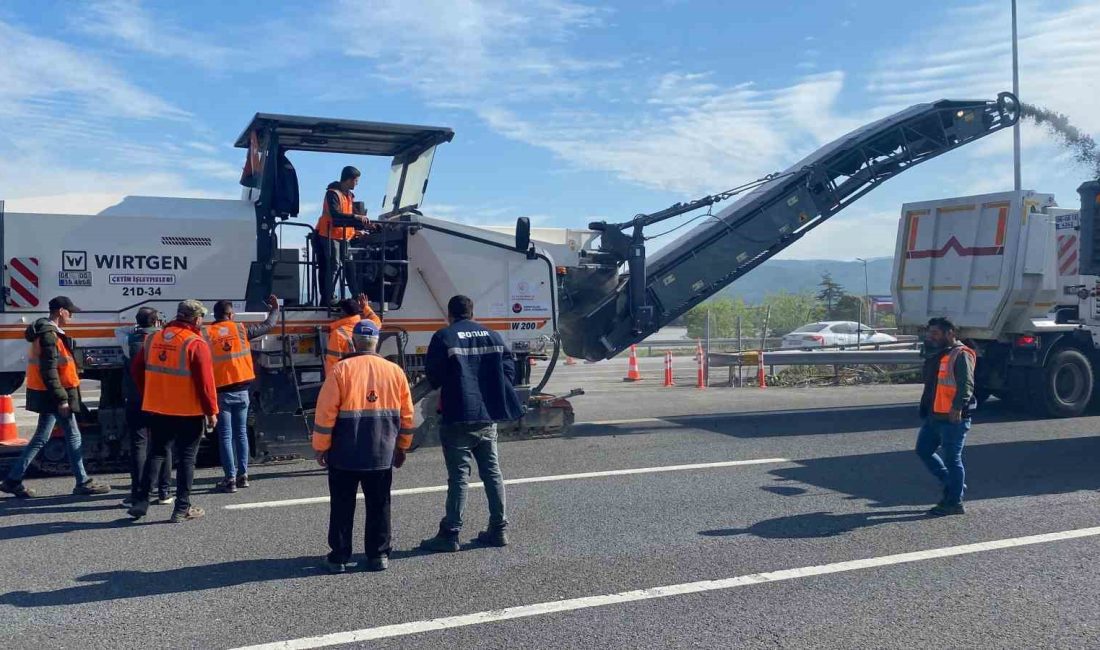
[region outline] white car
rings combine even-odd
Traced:
[[[782,348],[805,348],[835,346],[844,346],[862,344],[879,344],[896,343],[897,339],[890,335],[876,331],[872,328],[866,325],[850,321],[824,321],[805,325],[784,336],[782,340]]]

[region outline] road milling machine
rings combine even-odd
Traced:
[[[232,300],[240,320],[261,319],[265,297],[274,293],[282,302],[277,328],[253,342],[257,380],[254,384],[254,450],[269,460],[308,450],[309,418],[322,380],[327,324],[337,316],[319,289],[313,214],[299,214],[297,177],[291,159],[303,152],[380,156],[392,160],[381,209],[369,229],[347,245],[338,284],[339,295],[365,292],[384,323],[380,353],[404,367],[418,399],[430,392],[423,375],[423,357],[433,332],[446,325],[446,303],[453,294],[466,294],[475,301],[475,318],[501,333],[518,358],[520,388],[528,414],[501,434],[530,435],[561,433],[573,423],[570,395],[549,395],[543,390],[562,355],[595,361],[615,356],[750,271],[877,186],[910,167],[1014,124],[1019,116],[1017,98],[1005,92],[993,101],[937,101],[915,106],[862,127],[826,145],[784,171],[726,191],[618,223],[596,222],[583,229],[534,229],[520,217],[514,228],[482,228],[433,217],[423,203],[436,150],[455,136],[448,128],[257,113],[235,143],[247,151],[241,200],[131,196],[93,216],[0,212],[0,258],[4,263],[4,300],[0,312],[0,392],[11,393],[23,383],[28,351],[22,330],[43,314],[50,296],[65,293],[84,310],[67,330],[75,339],[83,378],[101,382],[99,403],[81,413],[86,461],[95,468],[121,464],[128,452],[120,393],[124,358],[120,340],[140,307],[151,306],[170,316],[180,299]],[[695,228],[647,258],[651,225],[697,211]],[[39,470],[67,472],[63,443],[55,438],[40,455]],[[738,200],[717,213],[712,206],[739,196]],[[434,409],[424,399],[425,429]],[[532,359],[545,360],[532,379]]]

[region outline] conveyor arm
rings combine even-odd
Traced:
[[[589,227],[602,231],[599,251],[589,256],[590,263],[567,270],[559,302],[562,341],[567,355],[594,360],[612,357],[660,328],[798,240],[804,234],[889,179],[912,166],[1014,124],[1019,117],[1018,100],[1009,93],[1001,93],[995,101],[942,101],[914,106],[856,130],[818,150],[784,172],[747,185],[756,188],[716,215],[708,215],[701,225],[646,260],[644,228],[665,219],[711,205],[740,192],[742,187],[618,224],[594,223]],[[618,268],[625,263],[629,272],[620,274]]]

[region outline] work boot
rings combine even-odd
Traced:
[[[927,515],[938,517],[956,515],[961,515],[965,514],[965,509],[962,503],[956,504],[939,504],[928,511]]]
[[[30,498],[36,495],[35,491],[26,487],[21,481],[15,482],[5,479],[0,482],[0,492],[8,493],[13,495],[18,498]]]
[[[204,510],[199,507],[191,506],[184,510],[178,510],[174,511],[170,519],[171,523],[181,523],[197,519],[203,517],[205,514]]]
[[[247,474],[243,474],[245,475],[238,476],[236,480],[236,486],[239,488],[250,488],[249,478]]]
[[[327,571],[331,574],[342,574],[347,572],[348,564],[346,563],[339,563],[326,559],[325,562]]]
[[[142,518],[148,513],[149,501],[136,500],[128,510],[128,515],[136,520]]]
[[[423,540],[420,545],[420,549],[431,552],[457,552],[460,548],[457,532],[453,533],[450,532],[440,531],[436,536]]]
[[[228,478],[218,483],[217,483],[214,489],[216,492],[227,493],[235,493],[237,490],[237,484],[236,479]]]
[[[365,571],[372,572],[376,572],[385,571],[388,567],[388,556],[380,556],[378,557],[367,558],[364,568]]]
[[[93,479],[88,479],[88,480],[74,488],[72,492],[73,495],[95,495],[104,494],[110,492],[111,488],[109,485],[97,482]]]
[[[483,545],[497,547],[504,547],[508,545],[509,541],[505,529],[490,529],[481,532],[476,536],[476,541]]]

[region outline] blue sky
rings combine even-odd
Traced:
[[[1008,0],[938,3],[850,0],[831,2],[664,2],[599,4],[561,0],[329,0],[306,4],[246,2],[139,3],[127,0],[68,2],[14,0],[0,4],[0,190],[9,211],[96,212],[128,194],[235,197],[243,153],[231,144],[256,111],[451,126],[458,135],[437,154],[425,212],[470,223],[507,223],[525,215],[541,226],[580,227],[596,218],[620,219],[735,185],[781,168],[860,124],[912,104],[943,98],[989,98],[1010,87]],[[891,254],[901,202],[1011,189],[1011,136],[1005,132],[901,175],[789,249],[784,257],[848,259]],[[1100,133],[1100,39],[1100,2],[1020,0],[1022,98],[1067,113],[1083,130]],[[1038,128],[1024,128],[1024,184],[1071,205],[1084,174]],[[359,196],[375,207],[383,194],[386,162],[297,154],[305,218],[313,221],[325,185],[350,161],[365,170]]]

